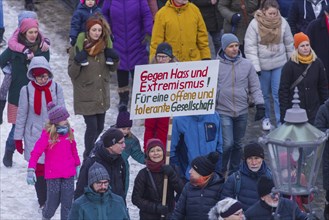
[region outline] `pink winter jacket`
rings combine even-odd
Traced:
[[[46,130],[43,130],[41,136],[35,145],[30,158],[28,168],[32,168],[36,169],[36,165],[39,158],[44,151],[45,155],[45,179],[66,178],[70,178],[76,174],[76,166],[80,166],[80,161],[76,147],[76,143],[73,139],[72,144],[68,138],[68,134],[64,135],[59,135],[58,142],[50,149],[49,141],[50,137]]]

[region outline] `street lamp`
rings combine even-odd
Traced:
[[[275,187],[273,190],[283,194],[295,196],[304,195],[308,196],[317,190],[315,183],[320,165],[325,144],[325,142],[328,138],[328,132],[325,133],[319,130],[307,122],[308,120],[305,110],[299,107],[298,91],[297,86],[294,91],[293,104],[292,108],[287,110],[284,119],[286,122],[265,136],[260,138],[259,142],[267,147],[272,174]],[[310,217],[314,214],[310,209]]]

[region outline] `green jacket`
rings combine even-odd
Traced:
[[[12,80],[9,88],[8,101],[11,104],[18,106],[18,102],[21,88],[26,85],[31,81],[27,78],[27,73],[29,62],[31,61],[26,59],[26,55],[20,52],[16,52],[11,50],[8,48],[0,55],[0,67],[3,68],[7,65],[8,61],[11,65],[12,71],[11,76],[12,74]],[[44,56],[49,62],[49,51],[45,52],[42,52],[39,47],[38,50],[33,54],[36,56]]]
[[[68,219],[71,220],[96,220],[94,219],[101,220],[129,220],[129,217],[127,209],[122,197],[119,196],[113,193],[109,190],[102,195],[95,192],[89,187],[85,187],[85,193],[80,197],[74,201],[71,208]]]

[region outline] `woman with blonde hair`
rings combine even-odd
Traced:
[[[222,200],[221,200],[208,212],[209,220],[244,220],[245,218],[242,208],[242,204],[238,201],[234,199],[230,198],[226,198]]]

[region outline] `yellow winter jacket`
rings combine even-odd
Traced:
[[[174,56],[180,61],[194,61],[204,59],[210,59],[211,56],[208,39],[208,33],[202,16],[198,8],[194,4],[189,2],[185,5],[179,8],[178,8],[172,4],[172,0],[168,0],[165,6],[160,9],[156,14],[152,34],[150,49],[150,61],[154,56],[158,45],[164,41],[172,45]]]

